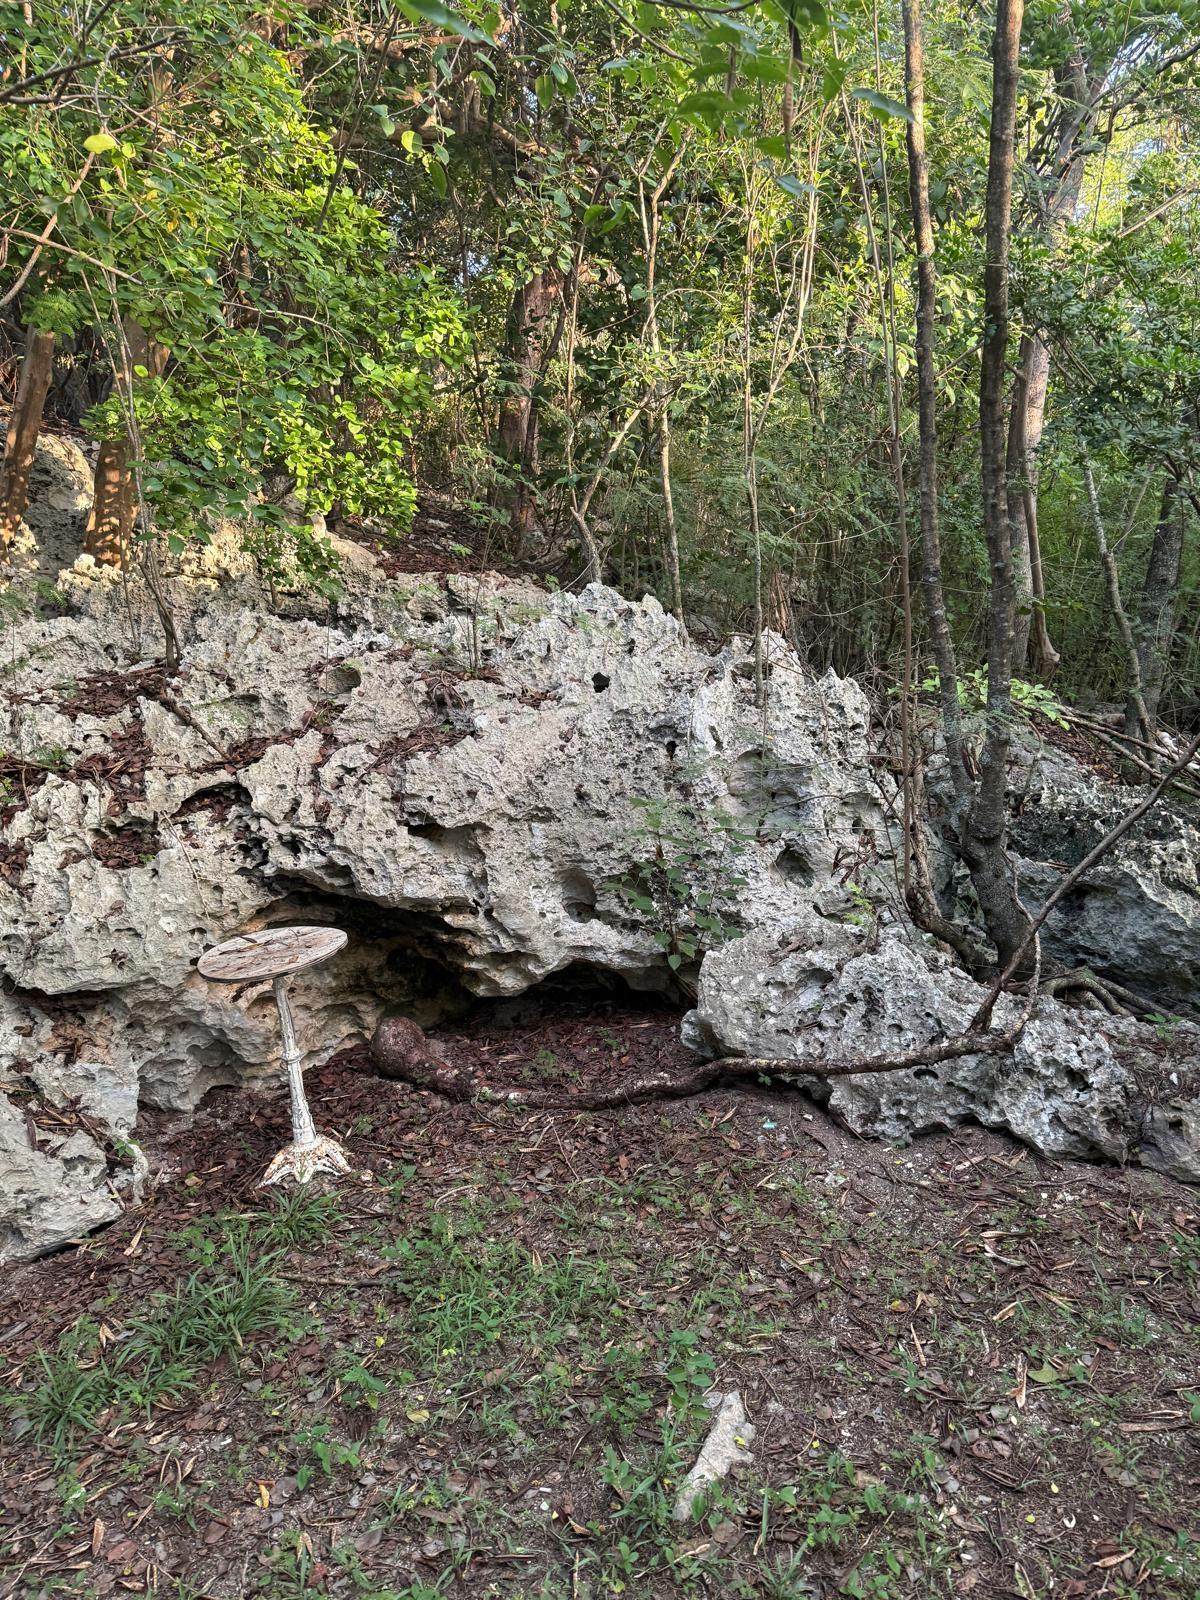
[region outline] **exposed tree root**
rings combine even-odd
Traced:
[[[1077,997],[1081,1003],[1093,1009],[1101,1009],[1112,1015],[1144,1017],[1152,1013],[1153,1007],[1132,991],[1110,980],[1102,979],[1085,967],[1068,971],[1053,973],[1041,983],[1041,992],[1052,997],[1067,995]]]
[[[688,1097],[710,1088],[723,1077],[772,1078],[784,1081],[805,1077],[831,1078],[907,1070],[976,1054],[1005,1054],[1012,1050],[1021,1028],[1002,1033],[970,1030],[938,1044],[921,1046],[889,1056],[859,1056],[833,1059],[730,1057],[695,1063],[675,1071],[660,1070],[630,1077],[618,1085],[566,1095],[549,1089],[498,1088],[468,1069],[455,1067],[435,1054],[420,1027],[405,1018],[394,1018],[381,1021],[370,1044],[371,1056],[381,1074],[459,1101],[477,1100],[535,1109],[593,1110],[612,1109],[647,1100]]]

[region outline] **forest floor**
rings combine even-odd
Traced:
[[[0,1415],[0,1591],[3,1595],[349,1597],[383,1600],[721,1597],[1179,1597],[1200,1594],[1200,1257],[1197,1193],[1147,1173],[1043,1160],[999,1136],[965,1128],[898,1149],[854,1139],[795,1092],[737,1088],[607,1113],[523,1112],[451,1103],[375,1077],[356,1051],[309,1075],[317,1125],[344,1138],[359,1174],[335,1187],[266,1198],[254,1182],[289,1132],[282,1093],[217,1092],[188,1126],[162,1120],[144,1131],[165,1174],[141,1206],[79,1248],[9,1271],[0,1292],[0,1360],[9,1408]],[[436,1035],[445,1053],[482,1060],[493,1079],[589,1085],[680,1054],[675,1014],[592,999],[541,1015],[510,1006]],[[728,1481],[696,1524],[673,1524],[671,1502],[712,1420],[702,1396],[737,1386],[756,1429],[752,1465]]]

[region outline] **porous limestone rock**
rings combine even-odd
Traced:
[[[1068,893],[1047,923],[1047,949],[1065,964],[1109,976],[1169,1012],[1200,1017],[1200,807],[1178,800],[1158,804]],[[1013,849],[1025,902],[1036,905],[1051,893],[1064,871],[1076,865],[1116,823],[1144,798],[1146,790],[1102,779],[1057,750],[1043,749],[1027,756],[1020,780],[1022,796],[1012,829]]]
[[[755,707],[752,656],[743,641],[711,654],[690,641],[654,599],[632,602],[597,584],[575,596],[492,575],[387,575],[369,551],[341,541],[341,597],[265,590],[231,540],[221,535],[170,582],[181,666],[168,683],[157,665],[160,623],[145,586],[79,560],[57,575],[61,614],[43,615],[17,570],[9,596],[29,612],[9,630],[0,729],[0,995],[30,1033],[0,1032],[0,1081],[18,1083],[10,1156],[22,1136],[21,1083],[64,1105],[60,1075],[69,1062],[104,1085],[134,1084],[139,1103],[186,1112],[213,1086],[275,1081],[279,1041],[268,987],[233,993],[204,983],[193,970],[200,951],[237,933],[286,921],[333,921],[352,935],[341,956],[297,980],[293,999],[306,1067],[368,1034],[389,1006],[430,1024],[474,995],[515,995],[572,966],[615,975],[644,990],[687,980],[692,937],[749,933],[706,961],[697,1023],[711,1042],[840,1017],[839,1047],[876,1047],[956,1025],[975,999],[968,982],[894,936],[869,955],[849,918],[863,914],[857,884],[887,872],[888,778],[870,764],[868,700],[856,685],[831,674],[815,679],[777,638],[768,636],[769,703]],[[1124,1152],[1136,1098],[1118,1050],[1053,1007],[1039,1012],[1014,1063],[956,1062],[904,1083],[853,1079],[836,1087],[834,1107],[865,1130],[899,1135],[975,1116],[1064,1153]],[[99,1145],[56,1181],[79,1215],[48,1217],[37,1198],[50,1181],[26,1138],[16,1250],[51,1248],[106,1204]],[[1172,1171],[1189,1170],[1190,1121],[1168,1110],[1145,1142]],[[815,953],[786,956],[781,978],[753,964],[794,928],[820,933]],[[1148,878],[1140,892],[1157,917],[1167,901]],[[1182,927],[1196,911],[1181,900],[1171,908]]]
[[[179,583],[180,670],[168,684],[144,652],[153,622],[135,578],[129,595],[78,565],[59,577],[68,615],[30,617],[14,629],[2,745],[12,776],[0,801],[0,971],[31,1007],[54,1003],[83,1043],[82,1058],[132,1071],[142,1104],[187,1111],[214,1085],[266,1081],[277,1072],[278,1043],[269,988],[231,994],[201,981],[193,966],[205,947],[263,924],[327,919],[351,929],[344,955],[296,982],[294,1004],[307,1066],[369,1033],[387,1005],[430,1022],[471,994],[513,995],[574,964],[622,976],[639,988],[673,984],[672,932],[685,942],[698,913],[737,928],[784,918],[813,897],[844,904],[846,866],[869,858],[882,823],[867,759],[868,702],[853,683],[810,674],[775,640],[767,715],[754,709],[751,661],[743,645],[712,655],[693,645],[653,599],[633,604],[597,584],[576,597],[497,577],[409,576],[392,583],[359,551],[336,612],[287,594],[272,614],[257,583],[244,575]]]
[[[60,569],[71,566],[80,552],[93,499],[93,468],[77,442],[73,438],[42,432],[37,441],[29,481],[29,497],[23,522],[15,533],[9,559],[13,569],[25,576],[52,580]]]
[[[133,1062],[73,1059],[73,1050],[81,1041],[72,1037],[69,1022],[10,1000],[0,1013],[0,1054],[5,1062],[0,1081],[0,1262],[26,1258],[81,1236],[118,1216],[124,1203],[140,1194],[147,1163],[132,1137],[138,1109],[137,1075]]]
[[[736,1389],[725,1393],[714,1389],[704,1396],[704,1404],[716,1414],[696,1461],[680,1485],[672,1509],[672,1520],[678,1523],[688,1522],[700,1515],[707,1502],[707,1493],[737,1466],[751,1465],[753,1459],[749,1447],[756,1435],[756,1428],[747,1417],[740,1392]]]
[[[970,1121],[1008,1132],[1046,1155],[1139,1162],[1187,1181],[1200,1182],[1200,1122],[1194,1098],[1200,1083],[1200,1032],[1180,1027],[1173,1056],[1166,1060],[1148,1049],[1144,1028],[1075,1011],[1043,997],[1010,1054],[971,1055],[905,1070],[832,1078],[802,1076],[800,1084],[856,1133],[905,1142],[922,1133]],[[686,1042],[705,1054],[825,1059],[902,1053],[916,1046],[937,1044],[965,1031],[986,992],[926,945],[914,931],[896,926],[881,931],[823,917],[811,910],[781,927],[758,929],[704,958],[695,1008],[683,1022]],[[1002,1032],[1020,1015],[1022,1001],[1006,997],[997,1006],[993,1025]]]

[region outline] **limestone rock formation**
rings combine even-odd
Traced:
[[[973,1055],[904,1071],[799,1081],[855,1132],[906,1142],[922,1133],[970,1121],[1008,1132],[1046,1155],[1139,1162],[1187,1181],[1200,1182],[1200,1123],[1195,1096],[1200,1077],[1200,1030],[1182,1024],[1162,1054],[1149,1050],[1144,1030],[1104,1015],[1075,1012],[1043,998],[1010,1055]],[[696,1007],[684,1021],[685,1040],[708,1056],[737,1055],[826,1058],[891,1053],[950,1039],[965,1030],[986,992],[906,927],[894,926],[880,932],[809,912],[782,927],[761,928],[707,956],[701,972]],[[994,1024],[1003,1031],[1019,1013],[1020,999],[1006,997],[997,1007]]]
[[[621,976],[636,987],[669,988],[707,917],[729,930],[785,918],[814,896],[845,903],[834,869],[869,857],[883,828],[867,760],[868,704],[858,687],[830,675],[817,682],[777,644],[769,716],[755,712],[749,658],[742,647],[712,655],[692,645],[653,599],[634,604],[597,585],[574,597],[499,578],[409,577],[389,583],[364,553],[347,548],[347,590],[337,615],[314,616],[293,596],[273,615],[252,579],[198,575],[180,588],[181,671],[169,682],[144,658],[154,624],[135,594],[133,641],[120,584],[82,563],[59,583],[71,614],[31,617],[14,629],[0,816],[0,968],[6,985],[34,1015],[46,1005],[69,1017],[90,1058],[133,1076],[141,1104],[187,1111],[214,1085],[268,1080],[276,1071],[278,1045],[269,988],[231,994],[203,983],[193,965],[207,945],[268,922],[331,920],[351,930],[346,953],[295,983],[295,1010],[308,1065],[369,1032],[386,1004],[430,1022],[469,995],[513,995],[575,964]],[[22,1051],[39,1070],[60,1060],[53,1046]],[[0,1210],[15,1187],[0,1158]]]
[[[868,700],[852,681],[813,677],[779,639],[769,638],[769,706],[755,708],[752,663],[744,643],[709,652],[690,641],[653,598],[634,603],[597,584],[571,595],[496,576],[389,575],[369,550],[343,542],[341,598],[265,592],[230,539],[219,536],[171,584],[181,666],[168,682],[160,665],[157,613],[140,583],[81,559],[58,574],[58,610],[15,563],[0,718],[0,1148],[0,1256],[50,1248],[110,1215],[139,1175],[129,1144],[138,1105],[188,1112],[211,1087],[276,1080],[279,1038],[268,985],[232,992],[206,984],[193,969],[202,950],[237,933],[287,921],[334,921],[352,936],[342,955],[296,980],[292,999],[307,1066],[368,1035],[387,1007],[429,1025],[475,996],[515,995],[568,968],[610,974],[641,990],[687,988],[708,945],[692,1037],[714,1048],[769,1050],[835,1038],[838,1050],[915,1042],[957,1025],[972,1008],[972,985],[897,931],[872,953],[863,948],[864,884],[887,890],[891,780],[870,761]],[[1047,1004],[1011,1064],[963,1061],[900,1080],[846,1080],[830,1101],[856,1128],[893,1137],[974,1116],[1058,1153],[1141,1154],[1181,1176],[1195,1170],[1195,1114],[1166,1096],[1142,1113],[1123,1042]],[[1194,982],[1196,966],[1195,848],[1178,820],[1131,841],[1055,924],[1056,935],[1128,981]],[[1048,781],[1017,827],[1029,887],[1052,882],[1075,801]],[[47,470],[64,505],[86,472],[68,456]],[[1081,850],[1102,823],[1100,795],[1071,849]],[[781,957],[781,929],[809,943]]]
[[[1160,1006],[1163,1012],[1200,1017],[1200,809],[1167,803],[1154,808],[1063,901],[1048,923],[1048,946],[1065,964],[1107,974]],[[1027,902],[1037,904],[1051,892],[1063,868],[1073,867],[1143,796],[1145,791],[1101,779],[1060,752],[1045,749],[1026,754],[1020,778],[1022,801],[1013,826],[1013,850]]]

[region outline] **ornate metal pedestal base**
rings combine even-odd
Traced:
[[[302,1185],[307,1183],[318,1173],[345,1174],[352,1170],[344,1151],[337,1141],[329,1137],[317,1137],[313,1143],[305,1145],[293,1143],[277,1153],[270,1163],[257,1187],[265,1187],[291,1179]]]

